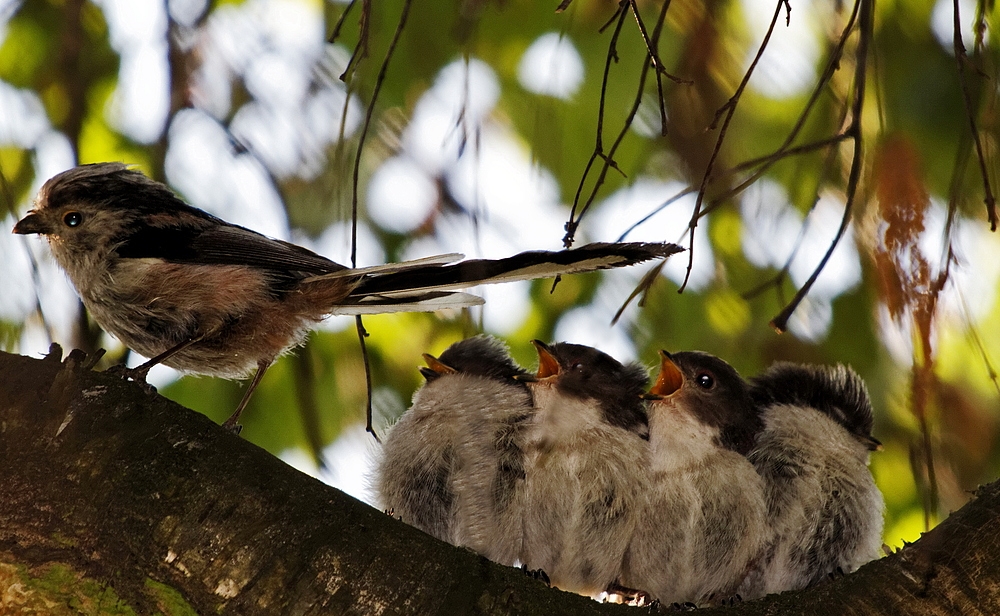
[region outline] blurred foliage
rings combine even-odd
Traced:
[[[966,28],[981,14],[986,34],[979,44],[970,39],[963,78],[950,42],[938,42],[931,26],[936,3],[929,0],[878,2],[870,31],[852,30],[831,79],[819,80],[855,5],[841,2],[790,7],[814,16],[804,26],[817,48],[810,85],[780,97],[756,87],[754,77],[738,102],[706,191],[706,219],[715,267],[706,285],[677,294],[679,284],[662,277],[650,288],[639,316],[623,323],[641,361],[654,366],[657,349],[701,349],[724,357],[745,375],[754,375],[776,360],[850,364],[867,380],[876,410],[876,434],[886,445],[871,463],[887,504],[886,542],[897,546],[963,503],[976,484],[1000,475],[1000,392],[993,367],[1000,358],[1000,303],[995,272],[1000,246],[985,217],[984,185],[961,92],[964,77],[993,192],[1000,185],[999,12],[986,0],[960,19]],[[709,126],[739,84],[764,32],[748,19],[775,8],[759,2],[672,0],[657,48],[666,70],[691,84],[663,79],[662,102],[668,121],[666,136],[660,135],[660,96],[652,70],[638,91],[648,52],[633,15],[624,16],[614,50],[608,50],[624,5],[607,0],[574,0],[559,14],[554,0],[414,2],[382,83],[377,77],[399,23],[404,2],[354,2],[331,48],[358,55],[345,74],[347,88],[366,106],[380,87],[359,169],[362,222],[368,181],[381,163],[398,152],[407,121],[444,66],[464,57],[486,61],[495,73],[501,90],[490,120],[513,130],[536,164],[554,174],[567,215],[582,181],[584,200],[594,187],[602,161],[581,181],[594,146],[602,100],[606,154],[638,99],[637,119],[614,153],[615,165],[598,191],[597,202],[643,177],[699,188],[720,131]],[[247,6],[277,5],[275,16],[296,4],[321,15],[328,37],[348,5],[316,0],[212,2],[182,20],[171,14],[162,48],[169,55],[170,99],[164,130],[154,140],[133,138],[117,124],[114,96],[124,64],[111,41],[103,7],[80,0],[36,0],[0,3],[0,79],[8,90],[0,99],[0,125],[22,116],[10,91],[30,92],[54,130],[64,135],[79,162],[124,159],[162,180],[173,118],[203,101],[196,72],[224,48],[205,44],[216,17]],[[768,324],[798,290],[785,270],[754,265],[746,256],[747,221],[736,186],[750,175],[726,172],[742,162],[775,152],[795,125],[814,87],[820,92],[794,144],[801,145],[832,137],[848,127],[861,37],[869,44],[867,88],[861,125],[864,153],[852,224],[862,281],[831,299],[829,325],[817,335],[776,334]],[[244,437],[276,453],[297,447],[314,453],[364,417],[365,375],[353,322],[340,331],[318,330],[294,356],[285,356],[268,372],[244,417]],[[438,354],[452,342],[479,331],[472,316],[409,314],[365,318],[375,392],[375,426],[380,432],[403,410],[419,383],[420,353]],[[324,145],[320,171],[270,172],[293,229],[315,239],[331,222],[351,219],[351,185],[359,131]],[[824,195],[843,205],[854,143],[846,140],[778,161],[762,175],[784,189],[790,208],[806,216]],[[552,295],[548,281],[533,282],[531,312],[508,338],[517,361],[533,366],[532,338],[550,339],[567,311],[599,300],[601,275],[564,279]],[[532,42],[554,31],[573,43],[584,64],[584,81],[568,100],[532,93],[518,80],[519,61]],[[7,221],[24,211],[41,181],[38,145],[13,138],[9,127],[0,129],[0,166]],[[165,395],[221,421],[234,408],[246,384],[188,376],[162,389]],[[970,296],[992,306],[974,319],[968,309],[941,309],[930,287],[943,255],[920,253],[925,215],[933,205],[951,212],[938,243],[955,250],[944,290],[960,308]],[[447,212],[474,210],[443,191],[433,215],[410,234],[374,228],[388,260],[397,258],[414,237],[431,236]],[[228,104],[204,112],[225,128],[256,99],[240,67],[222,75]],[[0,348],[23,350],[29,319],[0,319]],[[646,32],[652,35],[663,5],[657,0],[636,1]],[[313,89],[340,76],[320,60],[308,60]],[[64,346],[92,347],[100,342],[79,321]],[[473,156],[479,127],[461,127],[470,145],[463,155]],[[256,154],[232,136],[232,156]],[[588,233],[589,212],[581,221],[581,233]],[[22,250],[9,241],[0,250]],[[776,27],[785,28],[784,6]],[[933,490],[927,460],[933,460]]]

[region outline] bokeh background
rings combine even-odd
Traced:
[[[451,0],[338,3],[318,0],[0,0],[0,229],[11,229],[47,178],[78,163],[122,160],[171,185],[192,204],[233,222],[350,264],[355,234],[357,266],[455,251],[481,258],[562,246],[567,220],[577,221],[575,241],[650,240],[694,245],[689,279],[687,254],[672,257],[650,286],[642,308],[632,301],[614,326],[610,322],[649,268],[564,278],[552,293],[551,280],[483,288],[485,307],[467,312],[366,317],[375,431],[381,434],[404,411],[420,382],[420,357],[482,330],[504,338],[521,364],[535,366],[531,338],[592,344],[618,358],[656,365],[656,350],[702,349],[721,356],[750,377],[776,360],[849,364],[867,380],[876,410],[875,434],[886,446],[872,457],[873,473],[887,500],[885,543],[900,546],[963,504],[978,484],[1000,477],[1000,388],[993,368],[1000,355],[1000,238],[991,229],[983,199],[1000,185],[997,10],[989,1],[905,0],[873,4],[807,0],[788,6],[765,0],[674,0],[665,10],[660,1]],[[353,318],[330,318],[297,350],[269,370],[244,417],[244,437],[303,469],[371,503],[370,466],[379,446],[365,431],[366,378]],[[39,357],[53,340],[67,347],[110,349],[104,364],[142,362],[90,320],[41,239],[0,233],[0,349]],[[149,377],[164,395],[221,421],[234,409],[245,383],[186,376],[159,366]],[[850,197],[849,225],[781,335],[769,324],[816,270],[838,233]],[[777,23],[736,104],[724,107],[744,79],[777,13]],[[863,140],[854,183],[850,181],[855,140],[843,136],[854,127]],[[688,230],[702,184],[704,214],[692,235]],[[858,121],[852,123],[862,64],[865,88]],[[774,157],[789,136],[802,153]],[[725,138],[703,184],[725,121]],[[955,23],[968,54],[956,52]],[[982,155],[978,155],[969,120],[975,123]],[[664,71],[650,69],[649,47]]]

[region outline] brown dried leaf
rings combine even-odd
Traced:
[[[896,133],[881,143],[876,152],[874,165],[876,192],[879,205],[879,215],[888,225],[885,235],[886,246],[891,252],[907,247],[914,247],[919,236],[924,229],[924,213],[929,203],[929,195],[924,185],[919,154],[916,148],[906,136]]]
[[[907,307],[907,302],[903,295],[902,283],[895,262],[887,251],[882,246],[877,246],[873,253],[875,269],[878,276],[878,288],[880,297],[887,307],[892,318],[897,321],[902,317]]]

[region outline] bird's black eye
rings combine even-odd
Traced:
[[[76,227],[83,223],[83,216],[80,212],[76,211],[70,211],[63,215],[63,221],[66,226],[71,227]]]
[[[696,377],[696,383],[703,389],[707,390],[713,388],[715,384],[715,379],[710,373],[706,372],[700,372]]]

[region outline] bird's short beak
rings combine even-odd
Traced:
[[[879,440],[875,438],[870,436],[860,437],[859,440],[867,447],[869,451],[883,451],[883,444]]]
[[[539,356],[539,365],[535,377],[536,380],[558,376],[561,370],[559,363],[553,354],[549,346],[539,340],[532,340],[532,344],[535,346]]]
[[[38,213],[30,213],[14,225],[12,233],[25,235],[30,234],[43,234],[48,232],[48,227]]]
[[[435,357],[426,353],[422,355],[428,367],[421,367],[419,370],[420,372],[428,382],[432,381],[446,374],[456,374],[457,370],[445,364]]]
[[[661,361],[661,370],[655,383],[648,394],[657,397],[648,399],[656,399],[669,396],[678,391],[683,384],[684,378],[680,370],[672,360],[670,354],[662,350],[660,351]]]

